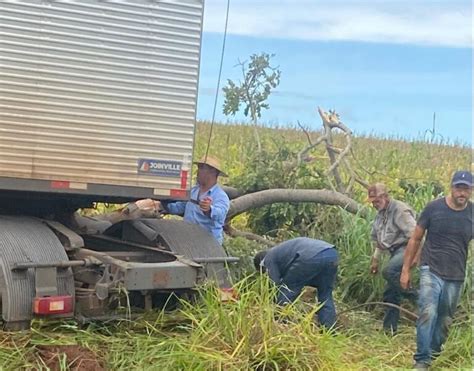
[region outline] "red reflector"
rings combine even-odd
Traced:
[[[54,180],[52,181],[51,182],[51,188],[60,189],[69,189],[70,187],[70,182],[68,181],[62,181]]]
[[[73,300],[72,296],[67,295],[65,296],[36,297],[35,296],[33,303],[33,312],[40,315],[59,314],[65,314],[73,312]]]
[[[186,170],[181,170],[181,188],[184,189],[186,188],[187,184],[188,175],[188,171]]]
[[[187,198],[187,190],[179,189],[171,189],[170,192],[170,196],[176,198]]]

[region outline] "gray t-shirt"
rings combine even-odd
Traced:
[[[417,224],[427,230],[426,239],[423,248],[421,258],[421,265],[428,265],[431,271],[443,279],[447,280],[464,281],[468,246],[473,237],[472,210],[472,204],[470,201],[464,210],[458,211],[449,208],[444,197],[429,203],[422,212]]]

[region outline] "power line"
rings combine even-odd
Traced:
[[[221,78],[223,63],[225,49],[227,34],[229,14],[230,4],[230,0],[228,0],[227,3],[226,15],[224,32],[220,63],[217,85],[214,103],[213,112],[210,131],[205,156],[205,161],[207,158],[210,146],[215,118],[217,104],[220,86]]]

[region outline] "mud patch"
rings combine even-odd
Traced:
[[[47,367],[52,371],[57,371],[61,370],[61,365],[67,365],[68,369],[72,371],[106,371],[102,361],[98,359],[94,352],[88,349],[78,345],[40,345],[35,348],[37,348],[37,353]]]

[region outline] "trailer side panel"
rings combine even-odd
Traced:
[[[150,194],[161,198],[185,196],[191,185],[190,171],[194,136],[202,25],[203,0],[178,1],[117,2],[87,1],[76,2],[57,1],[0,2],[0,190],[13,190],[70,193],[92,196],[98,201],[105,195],[135,198]]]

